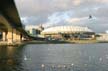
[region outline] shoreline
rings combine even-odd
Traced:
[[[66,41],[33,41],[25,42],[25,44],[90,44],[95,43],[93,44],[98,43],[108,43],[108,41],[103,41],[91,40],[93,41],[89,40],[82,40],[78,41],[80,40],[75,41],[77,40],[73,41],[68,40]]]
[[[0,46],[23,46],[29,44],[86,44],[99,43],[108,43],[108,41],[104,41],[92,40],[73,40],[59,41],[40,41],[34,40],[32,41],[26,41],[15,43],[11,43],[11,44],[4,42],[0,42]]]

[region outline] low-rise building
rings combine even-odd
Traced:
[[[102,41],[108,41],[108,34],[106,33],[102,33],[98,34],[98,36],[96,38],[97,40]]]

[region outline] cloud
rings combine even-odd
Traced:
[[[21,20],[23,24],[29,25],[32,24],[30,25],[35,25],[38,24],[36,25],[41,24],[47,21],[47,18],[46,18],[42,16],[43,17],[39,16],[35,17],[36,16],[28,16],[24,17],[21,17]]]
[[[97,0],[15,0],[17,7],[19,10],[20,15],[23,16],[29,15],[29,16],[33,15],[32,16],[40,14],[47,14],[59,11],[63,11],[73,9],[71,10],[77,9],[92,8],[94,6],[101,6],[108,5],[108,1],[106,0],[101,0],[103,1]]]
[[[57,25],[63,25],[63,24],[67,18],[68,20],[72,14],[70,14],[70,11],[65,11],[63,12],[56,12],[49,16],[48,15],[48,19],[46,23],[44,23],[45,25],[43,26],[47,27]]]
[[[77,6],[80,5],[81,1],[82,0],[74,0],[73,3],[76,7]]]
[[[98,0],[94,0],[97,2],[102,3],[108,3],[108,0],[100,0],[102,1]]]
[[[76,23],[77,21],[77,23],[81,21],[87,20],[89,18],[87,17],[84,17],[80,18],[70,18],[65,20],[69,23]]]
[[[41,24],[45,24],[43,25],[49,27],[47,26],[63,25],[74,25],[87,26],[98,32],[100,31],[101,32],[107,30],[108,26],[108,13],[107,15],[108,11],[108,0],[15,0],[21,19],[22,17],[22,21],[25,25],[32,24],[36,25]],[[93,19],[92,20],[88,20],[88,16],[91,15],[93,16]],[[97,28],[98,27],[100,28]]]

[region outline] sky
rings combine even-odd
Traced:
[[[77,26],[86,26],[93,30],[95,32],[104,32],[108,30],[108,0],[15,0],[16,5],[22,22],[25,25],[39,25],[41,24],[46,28],[54,26],[68,25]],[[93,18],[89,19],[89,15],[93,16],[91,17]]]

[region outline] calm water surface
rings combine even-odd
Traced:
[[[106,43],[99,43],[97,44],[30,44],[23,47],[10,47],[12,46],[4,47],[0,47],[0,71],[108,71],[108,44]]]

